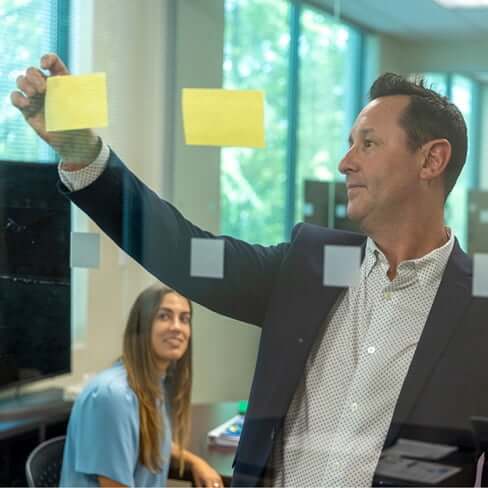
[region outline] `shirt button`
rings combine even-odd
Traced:
[[[385,292],[384,293],[384,297],[386,300],[390,300],[392,296],[391,292],[387,291]]]
[[[299,337],[298,340],[299,343],[303,343],[304,339],[301,337]]]
[[[351,403],[351,409],[353,412],[357,411],[358,407],[358,404],[356,402],[352,402],[354,403]]]
[[[373,346],[369,346],[371,347],[368,347],[367,352],[370,354],[374,354],[376,350],[377,349]]]

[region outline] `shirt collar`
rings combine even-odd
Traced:
[[[402,274],[406,268],[415,272],[418,280],[422,286],[426,287],[439,282],[441,278],[454,245],[454,234],[449,227],[445,227],[450,239],[440,247],[433,250],[424,256],[416,259],[408,260],[401,262],[398,267],[398,275]],[[366,244],[366,250],[364,266],[365,275],[367,278],[377,263],[382,266],[387,270],[389,266],[386,257],[373,240],[368,236]]]

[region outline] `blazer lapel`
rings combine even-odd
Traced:
[[[425,385],[454,332],[459,325],[469,303],[471,299],[471,282],[472,270],[470,258],[461,250],[456,240],[443,277],[419,342],[399,397],[394,413],[392,423],[384,446],[391,445],[397,438],[402,425],[407,422],[411,412]]]

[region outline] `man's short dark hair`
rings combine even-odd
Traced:
[[[370,101],[381,97],[397,95],[406,95],[410,97],[410,102],[401,116],[399,123],[406,130],[409,146],[413,152],[432,139],[445,138],[450,142],[452,153],[445,171],[444,179],[445,199],[450,194],[465,163],[467,151],[467,131],[464,119],[458,108],[445,97],[426,87],[423,79],[414,82],[394,73],[385,73],[376,80],[371,87],[369,95]]]

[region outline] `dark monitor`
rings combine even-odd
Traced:
[[[340,230],[359,232],[359,227],[357,223],[350,220],[347,215],[347,205],[348,201],[346,184],[342,182],[330,182],[314,180],[305,180],[304,185],[304,222]]]
[[[0,161],[0,385],[1,389],[70,372],[71,368],[70,283],[69,249],[70,239],[70,203],[57,189],[57,164],[46,164]]]
[[[488,417],[480,416],[472,416],[470,419],[476,443],[482,453],[488,451]]]

